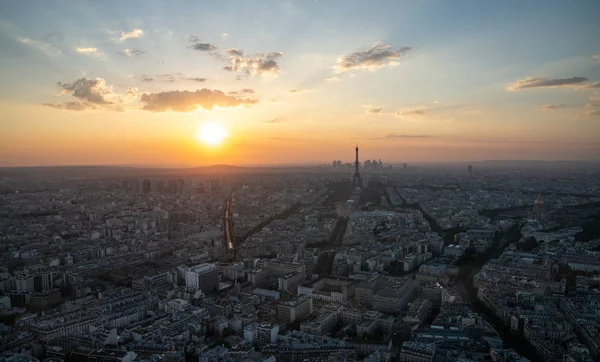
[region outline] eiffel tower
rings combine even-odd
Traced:
[[[355,172],[353,177],[352,186],[353,189],[359,188],[362,189],[363,187],[362,180],[359,171],[359,159],[358,155],[359,149],[357,144],[355,151],[356,151],[355,168]]]

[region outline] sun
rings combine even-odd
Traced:
[[[228,136],[228,133],[226,129],[222,124],[215,122],[209,122],[204,124],[199,127],[196,133],[196,139],[205,144],[211,146],[216,146],[221,145]]]

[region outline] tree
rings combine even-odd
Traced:
[[[538,247],[539,245],[535,237],[531,236],[527,238],[522,242],[520,242],[516,245],[518,250],[527,251],[531,251]]]
[[[404,272],[403,265],[400,261],[394,260],[389,263],[389,265],[385,268],[388,273],[392,275],[398,275],[403,273]]]
[[[382,330],[378,328],[375,332],[374,332],[372,337],[374,341],[379,341],[383,338],[383,334]]]
[[[229,327],[225,327],[223,330],[222,335],[223,338],[225,338],[229,336],[234,334],[234,333],[233,329]]]
[[[351,337],[356,337],[356,331],[354,327],[352,327],[347,329],[346,334]]]

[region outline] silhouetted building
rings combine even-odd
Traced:
[[[362,189],[363,187],[362,180],[359,171],[359,159],[358,155],[359,149],[357,145],[355,150],[356,154],[355,165],[355,170],[352,184],[353,188],[358,188]]]

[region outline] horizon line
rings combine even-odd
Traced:
[[[323,165],[330,165],[332,162],[324,162],[313,162],[281,163],[253,164],[213,164],[203,165],[183,164],[179,165],[175,164],[83,164],[63,164],[41,165],[0,165],[0,169],[33,168],[42,168],[63,167],[67,168],[86,167],[111,167],[134,168],[150,168],[173,169],[206,168],[216,167],[265,168],[290,167],[317,167]],[[600,160],[566,160],[512,159],[489,159],[491,160],[455,161],[394,161],[383,164],[386,165],[396,166],[406,164],[410,165],[429,164],[458,164],[481,163],[504,162],[518,162],[541,163],[577,163],[600,164]],[[353,162],[347,162],[343,164],[352,163]]]

